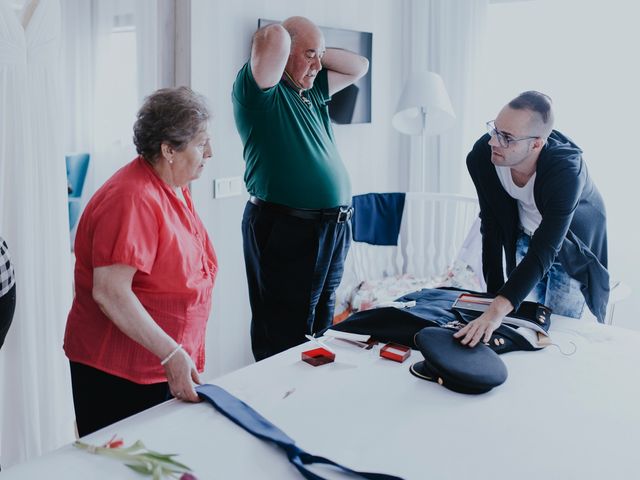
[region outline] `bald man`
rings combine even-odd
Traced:
[[[315,24],[303,17],[292,17],[279,24],[268,25],[254,34],[250,60],[240,69],[233,87],[232,97],[237,128],[244,145],[245,183],[251,197],[245,208],[242,225],[245,261],[252,313],[251,334],[252,348],[255,359],[260,360],[306,341],[305,336],[323,329],[331,323],[335,302],[335,290],[341,280],[344,260],[350,244],[351,188],[349,176],[336,146],[327,107],[332,95],[350,85],[368,71],[368,59],[344,50],[326,49],[323,34]]]
[[[486,312],[454,335],[471,348],[481,341],[486,342],[508,313],[526,298],[548,305],[556,314],[577,318],[581,317],[585,303],[600,322],[604,321],[609,292],[609,275],[607,269],[607,248],[606,217],[604,203],[588,172],[580,149],[567,137],[553,129],[554,117],[550,97],[539,92],[529,91],[521,94],[502,109],[495,120],[487,123],[488,133],[477,141],[467,158],[467,166],[476,188],[480,204],[483,270],[488,291],[497,295]],[[506,260],[508,279],[504,281],[503,254]]]

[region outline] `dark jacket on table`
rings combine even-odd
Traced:
[[[552,265],[557,258],[569,275],[581,283],[581,289],[587,305],[600,322],[604,321],[609,294],[609,275],[607,269],[607,244],[605,207],[601,196],[589,175],[580,148],[560,132],[553,130],[538,158],[534,188],[534,201],[543,218],[530,243],[529,250],[521,262],[516,267],[516,243],[520,230],[517,202],[503,188],[491,159],[490,135],[486,134],[478,140],[467,157],[467,166],[477,191],[480,207],[483,270],[488,292],[504,296],[517,308]],[[508,278],[505,283],[503,272],[503,248]]]

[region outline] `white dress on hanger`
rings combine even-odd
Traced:
[[[5,468],[74,440],[73,410],[68,363],[62,349],[63,332],[72,296],[72,284],[67,201],[67,185],[64,155],[62,148],[62,91],[59,79],[60,7],[58,0],[39,0],[25,27],[20,20],[20,14],[8,0],[0,0],[0,232],[8,243],[15,266],[17,303],[13,323],[0,354],[0,464]],[[34,6],[27,1],[24,10]]]

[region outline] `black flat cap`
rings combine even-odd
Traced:
[[[484,344],[478,344],[474,349],[463,345],[453,337],[455,330],[438,327],[427,327],[416,334],[415,343],[426,360],[414,364],[409,368],[412,374],[423,379],[436,382],[451,390],[461,393],[470,394],[477,394],[484,393],[503,383],[507,377],[507,370],[505,364],[496,353]]]

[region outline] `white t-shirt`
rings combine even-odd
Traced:
[[[536,173],[530,178],[525,186],[520,187],[515,184],[511,175],[511,167],[505,167],[495,166],[498,177],[503,187],[509,195],[517,201],[520,223],[521,227],[530,232],[535,232],[541,222],[542,217],[536,206],[534,198],[534,188]]]

